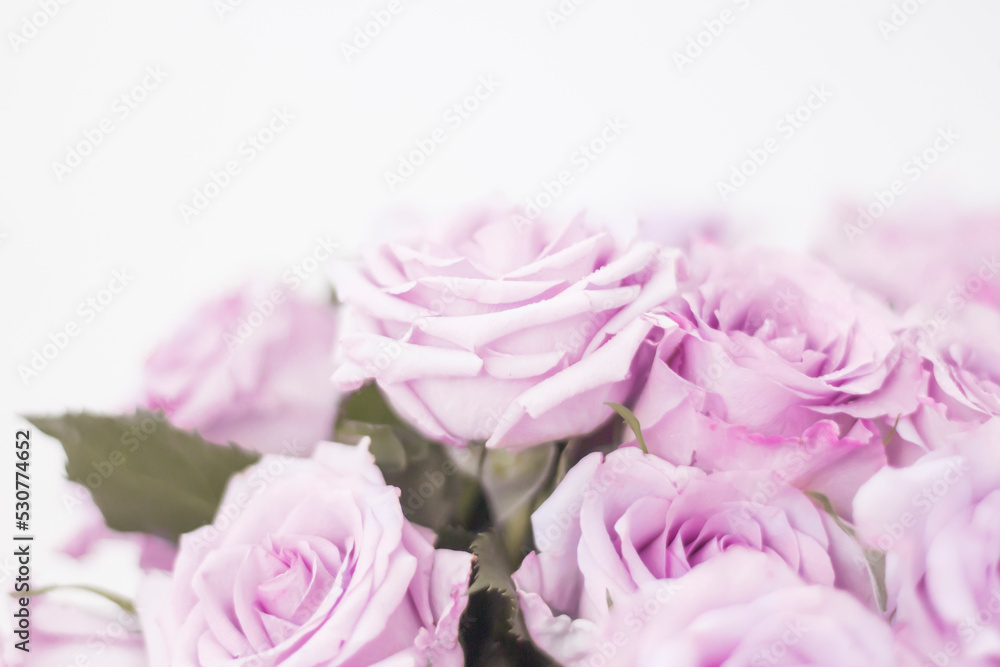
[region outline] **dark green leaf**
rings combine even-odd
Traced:
[[[502,541],[494,532],[480,534],[472,543],[471,550],[476,557],[474,578],[469,590],[470,594],[480,591],[493,591],[499,593],[505,601],[506,613],[511,633],[520,639],[527,640],[528,636],[521,613],[515,586],[511,577],[512,568],[507,558]]]
[[[362,387],[350,395],[342,402],[338,414],[338,420],[349,420],[374,424],[400,425],[402,423],[385,401],[375,384],[371,383]]]
[[[365,436],[371,438],[370,449],[388,484],[398,487],[401,493],[400,501],[405,515],[409,520],[439,532],[447,527],[466,526],[481,503],[481,492],[478,484],[465,470],[478,467],[482,451],[462,450],[430,441],[396,417],[375,385],[367,385],[346,398],[341,406],[335,430],[335,440],[355,445]]]
[[[358,444],[364,436],[370,438],[369,452],[375,457],[376,463],[384,472],[398,472],[404,470],[407,465],[407,453],[405,447],[397,435],[394,427],[384,424],[373,424],[350,420],[340,420],[337,425],[334,438],[338,442],[349,444]]]
[[[134,415],[105,416],[82,413],[53,417],[29,417],[29,421],[44,433],[60,440],[68,458],[66,468],[69,479],[88,487],[109,528],[125,532],[141,532],[177,542],[180,535],[212,522],[230,477],[258,460],[260,455],[234,446],[222,446],[207,442],[197,434],[180,430],[171,425],[161,413],[138,411]]]

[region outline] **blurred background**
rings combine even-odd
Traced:
[[[805,250],[843,237],[842,224],[879,201],[891,217],[906,217],[932,207],[976,209],[998,205],[1000,138],[1000,4],[986,0],[847,0],[837,3],[755,0],[662,3],[649,0],[510,0],[500,3],[441,0],[285,0],[179,0],[155,5],[117,0],[7,0],[0,11],[0,286],[3,297],[2,437],[12,442],[22,414],[129,409],[145,357],[199,301],[253,277],[277,282],[291,271],[304,279],[303,292],[324,296],[326,275],[311,259],[329,253],[348,256],[394,212],[413,209],[433,218],[497,199],[529,210],[569,213],[584,208],[628,229],[640,219],[648,236],[669,241],[687,224],[726,222],[733,239]],[[40,550],[33,564],[34,584],[87,582],[131,595],[138,577],[134,545],[106,546],[84,564],[52,552],[80,518],[62,481],[63,454],[57,443],[35,432],[32,462],[33,517]],[[70,324],[79,330],[36,375],[25,377],[18,369]],[[3,498],[12,499],[12,475],[3,474]]]

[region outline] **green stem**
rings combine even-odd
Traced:
[[[51,585],[21,593],[13,592],[10,595],[15,598],[22,597],[31,597],[44,594],[58,590],[64,590],[68,589],[85,591],[101,596],[115,604],[128,613],[134,615],[136,614],[134,603],[130,600],[114,593],[98,587],[86,585],[67,584],[69,585]]]

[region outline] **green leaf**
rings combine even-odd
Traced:
[[[471,550],[475,557],[475,575],[469,590],[470,595],[480,591],[491,591],[499,594],[503,598],[506,611],[506,619],[511,633],[519,639],[528,640],[529,638],[521,612],[515,586],[511,577],[512,569],[505,554],[502,540],[493,531],[479,534],[471,545]]]
[[[400,500],[404,514],[409,520],[439,532],[446,528],[466,525],[480,504],[481,494],[478,483],[464,471],[455,456],[456,448],[430,441],[396,417],[375,385],[366,385],[346,398],[341,405],[333,439],[350,444],[357,444],[363,436],[371,439],[370,449],[387,483],[400,489]],[[462,453],[469,462],[478,462],[482,453],[469,451]]]
[[[375,384],[371,383],[362,387],[344,399],[338,412],[338,420],[349,420],[374,424],[400,425],[403,423],[395,414],[384,399]]]
[[[133,415],[105,416],[82,413],[51,417],[28,417],[29,421],[42,432],[61,441],[67,456],[66,472],[69,479],[88,487],[109,528],[124,532],[142,532],[176,542],[180,535],[212,522],[230,477],[258,460],[261,455],[232,446],[222,446],[207,442],[197,434],[178,429],[169,423],[164,415],[140,410]]]
[[[340,420],[337,425],[334,438],[338,442],[357,445],[365,436],[371,440],[369,451],[375,458],[376,464],[385,472],[398,472],[404,470],[407,465],[407,454],[405,446],[397,435],[395,427],[385,424],[374,424],[350,420]]]
[[[633,412],[624,406],[620,404],[612,402],[606,402],[605,405],[608,405],[618,413],[633,432],[640,447],[644,453],[648,454],[649,452],[644,440],[639,422],[637,418]]]

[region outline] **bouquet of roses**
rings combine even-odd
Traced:
[[[878,228],[843,251],[831,246],[821,259],[772,249],[727,247],[695,233],[675,248],[640,238],[624,240],[583,217],[561,222],[490,209],[374,246],[358,260],[331,265],[332,303],[309,303],[286,290],[251,287],[206,305],[149,359],[142,407],[133,414],[31,417],[34,427],[62,441],[69,479],[87,490],[88,524],[67,549],[80,556],[99,538],[139,541],[146,573],[134,602],[119,600],[132,620],[114,648],[156,666],[670,665],[972,666],[1000,665],[1000,302],[990,244],[1000,239],[996,223],[969,220],[945,243],[931,233]],[[50,643],[82,641],[64,628],[51,631]]]

